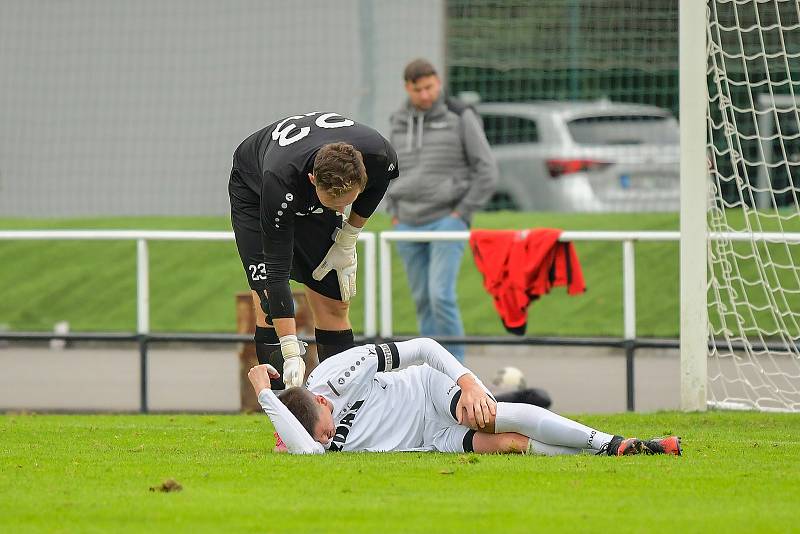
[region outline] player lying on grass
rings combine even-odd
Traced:
[[[493,453],[527,453],[549,455],[573,454],[584,452],[613,455],[646,454],[681,454],[680,441],[676,436],[646,441],[601,432],[534,405],[496,402],[481,381],[433,339],[419,338],[403,342],[358,346],[331,357],[320,364],[307,379],[306,386],[287,389],[278,397],[271,389],[269,380],[278,378],[278,372],[268,364],[252,367],[248,375],[261,404],[290,453],[300,454],[333,451],[427,451]]]

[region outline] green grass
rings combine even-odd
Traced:
[[[0,322],[15,330],[50,330],[56,321],[69,320],[73,331],[130,331],[135,329],[135,242],[20,242],[0,241],[0,284],[4,294],[0,302]],[[151,327],[155,331],[235,331],[235,293],[248,289],[233,242],[150,242]],[[577,248],[589,289],[585,295],[570,297],[560,287],[530,307],[528,333],[534,335],[589,336],[622,336],[621,244],[603,242],[577,242]],[[636,244],[637,330],[640,336],[677,337],[679,329],[678,243],[643,243]],[[527,228],[544,226],[575,230],[678,230],[678,214],[573,214],[498,212],[477,214],[475,228]],[[230,230],[230,223],[225,217],[146,217],[138,218],[48,219],[0,219],[1,229],[149,229]],[[472,335],[505,335],[468,250],[457,286],[466,331]],[[402,265],[394,253],[393,273],[394,329],[397,334],[416,334],[416,320]],[[765,273],[767,278],[791,289],[799,283],[792,269]],[[359,278],[361,295],[354,300],[350,315],[358,332],[363,320],[363,274]],[[389,229],[389,219],[378,213],[369,221],[367,229],[377,232]],[[772,247],[777,263],[800,262],[777,245]],[[758,286],[745,290],[752,302],[760,303],[765,299]],[[732,226],[740,227],[745,220],[739,213],[728,214]],[[789,293],[788,309],[800,308],[797,295]],[[788,230],[800,230],[797,219],[783,225]],[[755,277],[752,266],[744,274]]]
[[[271,454],[272,430],[264,415],[202,416],[136,415],[0,415],[0,532],[438,532],[779,532],[797,531],[797,488],[800,481],[800,418],[790,415],[739,413],[678,414],[659,413],[646,415],[583,416],[578,419],[597,428],[646,436],[676,431],[684,437],[684,457],[556,457],[489,456],[406,453],[384,454],[332,454],[310,458]],[[184,486],[181,492],[163,493],[148,491],[171,477]]]

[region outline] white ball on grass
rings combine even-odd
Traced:
[[[497,392],[506,392],[522,390],[527,388],[526,380],[523,373],[518,368],[509,366],[499,369],[495,377],[492,381],[492,384]]]

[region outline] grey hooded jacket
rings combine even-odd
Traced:
[[[432,107],[424,112],[417,110],[409,101],[391,116],[391,143],[397,152],[400,175],[390,186],[386,196],[386,209],[402,223],[414,225],[425,224],[449,215],[456,210],[469,225],[473,213],[485,205],[494,192],[498,177],[497,166],[478,117],[472,109],[466,107],[460,114],[448,108],[443,93]]]

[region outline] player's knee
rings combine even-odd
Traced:
[[[489,414],[485,417],[484,424],[482,427],[477,423],[470,423],[466,408],[462,408],[462,420],[461,424],[475,431],[483,433],[494,434],[495,430],[495,424],[496,416]]]
[[[322,312],[332,318],[341,319],[345,319],[348,317],[349,309],[349,302],[345,302],[334,300],[330,300],[324,303]]]

